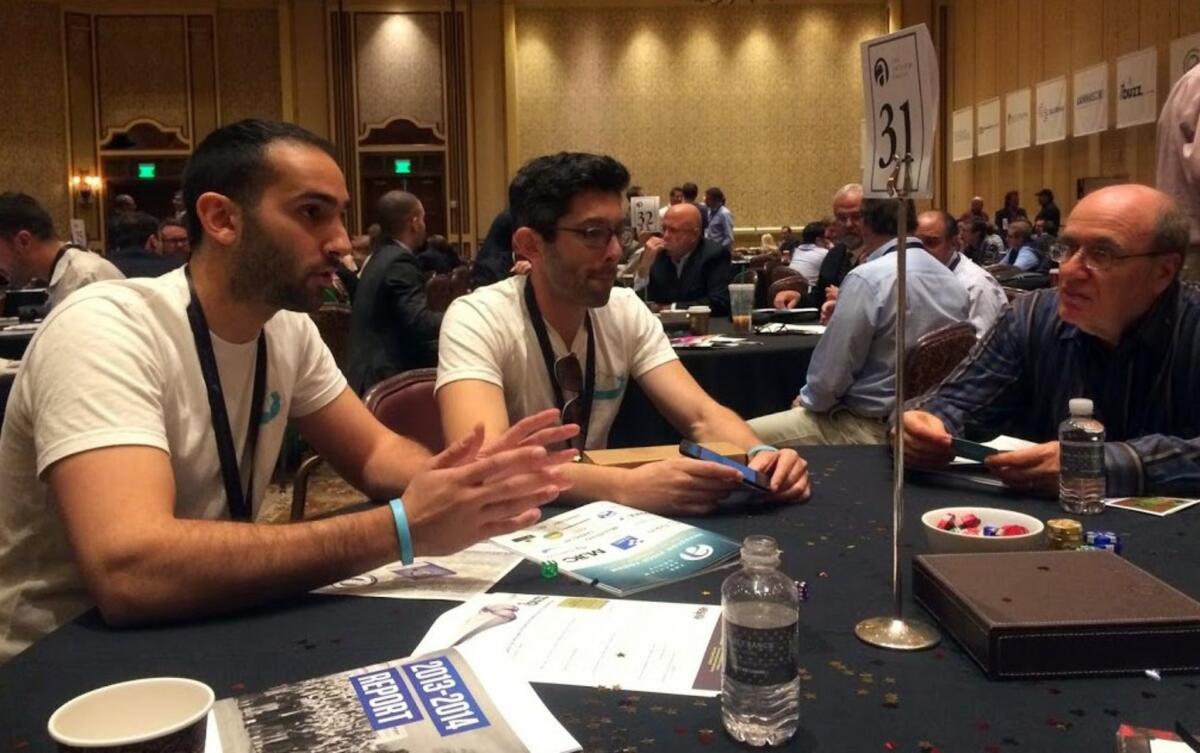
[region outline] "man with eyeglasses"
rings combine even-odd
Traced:
[[[190,256],[190,246],[185,221],[168,217],[158,225],[157,244],[160,253],[165,257],[182,259],[185,263]]]
[[[675,305],[682,308],[693,305],[709,305],[714,316],[729,316],[730,304],[728,287],[733,277],[731,255],[728,248],[702,234],[700,212],[691,204],[681,203],[670,206],[662,221],[662,235],[648,238],[635,277],[635,288],[645,283],[648,300],[661,306]]]
[[[631,377],[680,433],[700,443],[726,440],[748,451],[750,466],[770,476],[774,499],[799,502],[810,494],[806,464],[794,451],[765,447],[742,419],[706,394],[682,365],[656,319],[630,288],[614,288],[620,251],[616,238],[624,211],[621,193],[630,181],[627,169],[611,157],[578,153],[561,153],[534,159],[521,168],[509,187],[509,203],[518,227],[513,236],[514,250],[531,262],[530,275],[505,280],[458,299],[448,308],[440,337],[437,394],[447,441],[456,441],[482,421],[487,437],[498,436],[514,421],[550,407],[559,409],[564,421],[581,426],[576,450],[603,448]],[[575,501],[605,499],[665,514],[703,514],[739,485],[740,474],[722,465],[682,457],[630,469],[608,468],[578,462],[564,472],[573,486],[568,496]],[[672,208],[693,211],[685,203]]]
[[[1037,251],[1032,242],[1033,227],[1025,220],[1016,220],[1009,223],[1006,232],[1007,250],[997,263],[1013,267],[1023,272],[1036,270],[1041,262]]]
[[[862,208],[863,192],[861,184],[844,185],[835,194],[833,200],[834,224],[841,230],[838,242],[831,248],[822,261],[817,279],[808,281],[810,285],[807,295],[802,297],[797,291],[784,291],[778,294],[772,304],[777,308],[794,308],[803,301],[802,305],[820,309],[828,297],[836,297],[837,289],[851,269],[860,261],[862,254]]]
[[[903,419],[906,461],[925,467],[945,466],[953,457],[951,437],[985,440],[1003,432],[1040,443],[1030,448],[993,455],[985,463],[1006,485],[1031,493],[1056,496],[1060,466],[1056,427],[1067,416],[1069,398],[1091,398],[1108,434],[1105,452],[1108,497],[1163,494],[1200,495],[1199,439],[1200,403],[1194,397],[1200,379],[1200,290],[1178,280],[1189,233],[1186,218],[1170,197],[1144,185],[1124,185],[1100,189],[1078,202],[1050,253],[1060,264],[1058,290],[1041,290],[1018,298],[967,359],[935,391],[907,403]]]

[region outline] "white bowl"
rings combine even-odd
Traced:
[[[921,518],[930,550],[934,553],[966,553],[1039,550],[1044,548],[1044,524],[1037,518],[1018,512],[995,508],[972,506],[937,508],[924,513]],[[954,531],[948,531],[937,528],[936,523],[950,513],[959,518],[973,512],[981,521],[980,526],[1023,525],[1030,533],[1013,536],[997,536],[969,535]]]

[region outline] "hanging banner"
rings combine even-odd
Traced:
[[[1117,103],[1116,128],[1122,128],[1156,122],[1158,114],[1156,90],[1157,49],[1153,46],[1139,51],[1121,56],[1118,60],[1116,69],[1117,91]]]
[[[1029,147],[1031,142],[1031,92],[1029,88],[1007,93],[1005,100],[1005,134],[1004,147],[1005,151],[1012,151]]]
[[[1073,90],[1073,136],[1082,136],[1102,132],[1109,127],[1109,111],[1107,90],[1108,78],[1108,63],[1101,63],[1074,73]]]
[[[1200,32],[1172,41],[1170,47],[1169,91],[1182,76],[1192,68],[1200,64]]]
[[[973,118],[974,108],[969,106],[953,113],[952,126],[953,136],[952,149],[952,161],[958,162],[971,159],[973,155],[973,141],[974,131]]]
[[[867,120],[867,158],[862,181],[865,197],[889,198],[888,183],[898,159],[910,158],[911,198],[927,198],[931,197],[930,180],[939,97],[939,76],[936,54],[927,28],[921,24],[888,35],[864,41],[861,45],[864,109]]]
[[[1036,118],[1035,127],[1036,135],[1035,142],[1039,145],[1061,141],[1066,138],[1066,105],[1067,89],[1066,78],[1063,76],[1040,83],[1036,87]]]
[[[977,121],[976,125],[977,143],[976,154],[981,156],[999,153],[1001,146],[1000,111],[1000,101],[998,97],[994,97],[979,104],[977,108]]]

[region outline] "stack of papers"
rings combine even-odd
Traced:
[[[622,601],[594,598],[499,593],[483,595],[454,608],[439,617],[416,649],[418,654],[452,647],[469,648],[490,656],[506,654],[526,681],[696,696],[715,696],[720,692],[722,668],[720,607],[715,605]]]
[[[741,552],[739,543],[713,532],[678,521],[612,502],[601,501],[582,506],[517,532],[491,540],[537,563],[555,562],[559,572],[586,582],[612,594],[622,596],[705,573],[728,565]]]
[[[455,554],[442,557],[419,557],[409,566],[396,562],[313,591],[318,594],[361,596],[406,599],[424,599],[465,601],[478,594],[484,593],[516,566],[522,558],[506,549],[488,542],[482,542]]]
[[[721,335],[688,335],[669,339],[671,344],[674,348],[709,348],[732,347],[752,342],[744,338]]]
[[[205,753],[266,753],[279,750],[330,751],[373,753],[377,751],[504,751],[508,753],[570,753],[582,748],[556,720],[503,653],[492,653],[465,646],[274,687],[268,690],[221,701],[213,707]]]

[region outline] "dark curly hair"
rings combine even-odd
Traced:
[[[621,195],[630,182],[630,173],[621,163],[609,156],[575,152],[561,152],[532,159],[519,170],[509,186],[509,206],[517,227],[529,227],[548,241],[554,241],[557,221],[567,214],[570,200],[579,193],[591,190]]]

